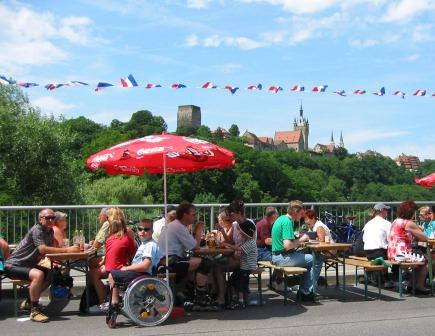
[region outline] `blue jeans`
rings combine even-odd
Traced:
[[[304,294],[310,294],[313,290],[313,283],[317,281],[320,274],[323,262],[321,258],[318,258],[316,265],[313,265],[313,256],[310,254],[306,254],[298,252],[294,252],[284,255],[281,254],[277,255],[272,255],[272,262],[277,265],[284,266],[304,267],[308,270],[303,275],[301,289]]]
[[[271,250],[265,247],[261,248],[257,248],[258,255],[257,256],[257,260],[260,261],[271,261],[272,259],[272,255]]]

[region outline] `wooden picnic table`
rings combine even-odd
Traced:
[[[314,242],[308,242],[300,245],[303,247],[309,248],[313,253],[313,265],[316,263],[318,258],[321,258],[320,254],[323,252],[331,252],[329,256],[330,259],[334,259],[338,261],[340,256],[336,253],[331,253],[334,251],[339,251],[343,252],[347,250],[352,247],[352,244],[346,243],[336,243]],[[345,270],[345,256],[342,252],[342,261],[341,259],[343,270],[343,284],[342,288],[343,292],[343,299],[345,296],[345,287],[346,283]],[[313,284],[313,292],[316,293],[317,285],[316,281]],[[337,265],[338,268],[338,262]]]
[[[89,311],[90,296],[89,293],[89,260],[97,256],[97,249],[93,248],[83,251],[79,252],[57,253],[46,254],[46,257],[50,259],[53,268],[53,263],[56,262],[64,265],[70,268],[84,273],[85,274],[86,292],[86,310]]]
[[[193,255],[196,256],[200,257],[211,256],[217,256],[219,255],[230,256],[234,254],[234,250],[230,248],[217,248],[213,249],[207,248],[200,248],[193,251]]]

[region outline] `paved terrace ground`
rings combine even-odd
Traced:
[[[78,314],[79,298],[74,298],[59,312],[53,313],[50,323],[40,324],[29,321],[19,322],[13,315],[12,295],[6,283],[3,290],[3,299],[0,303],[0,325],[1,335],[42,335],[47,336],[90,335],[94,336],[105,335],[206,335],[228,336],[249,335],[255,336],[276,335],[302,335],[306,336],[351,335],[356,336],[371,335],[433,335],[435,328],[435,297],[409,297],[399,298],[398,293],[383,289],[382,300],[376,300],[377,288],[370,287],[372,300],[364,301],[362,284],[357,288],[349,277],[346,301],[342,300],[341,293],[332,286],[325,288],[321,287],[320,292],[326,297],[318,303],[305,303],[299,306],[291,303],[284,307],[282,296],[267,290],[264,295],[265,304],[261,306],[251,306],[243,310],[233,311],[228,310],[216,313],[197,312],[169,320],[157,327],[147,328],[137,327],[123,316],[118,317],[119,327],[113,331],[106,327],[103,316],[87,316]],[[82,293],[82,279],[77,278],[75,294]],[[44,296],[42,302],[47,305],[48,299]],[[28,316],[20,314],[21,318]],[[332,277],[329,282],[334,283]]]

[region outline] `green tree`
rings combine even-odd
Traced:
[[[184,136],[195,136],[198,130],[198,127],[193,125],[185,125],[177,127],[176,132],[177,135]]]
[[[231,135],[235,137],[238,137],[240,134],[239,128],[236,124],[232,124],[229,129],[230,130],[228,130]]]
[[[71,150],[73,136],[71,132],[54,119],[41,116],[39,112],[32,107],[20,89],[10,86],[1,86],[0,92],[0,172],[4,180],[0,185],[0,193],[2,201],[11,204],[71,204],[79,201],[79,193],[81,180],[75,164],[75,158]]]
[[[159,116],[153,116],[151,112],[147,110],[141,110],[134,113],[131,118],[124,126],[124,130],[130,134],[130,138],[134,138],[141,137],[154,134],[160,134],[167,130],[167,126],[163,118]]]
[[[141,177],[131,176],[119,176],[107,177],[101,178],[86,185],[83,192],[84,201],[88,204],[152,204],[154,201],[153,197],[147,192],[147,181]]]
[[[91,120],[82,116],[80,117],[71,119],[63,121],[62,125],[68,129],[74,135],[73,140],[73,145],[72,147],[73,151],[79,154],[81,149],[86,145],[90,143],[95,136],[105,128],[103,126]]]

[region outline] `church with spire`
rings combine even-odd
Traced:
[[[262,136],[257,137],[255,134],[246,130],[242,136],[245,140],[247,146],[260,150],[279,150],[292,149],[298,152],[309,152],[314,155],[325,154],[333,154],[338,147],[344,147],[343,135],[340,133],[340,141],[338,146],[335,145],[333,132],[331,132],[331,136],[330,143],[326,145],[322,144],[316,144],[312,150],[309,146],[309,135],[310,127],[308,119],[304,115],[304,111],[301,103],[298,117],[294,118],[293,123],[293,130],[281,131],[275,131],[274,137]]]
[[[295,118],[293,124],[293,131],[275,131],[274,141],[275,145],[281,144],[285,144],[286,147],[293,149],[299,152],[305,151],[309,150],[308,142],[309,134],[309,123],[308,119],[304,117],[302,103],[299,111],[299,117]]]
[[[317,154],[333,154],[336,150],[338,148],[344,148],[344,144],[342,132],[340,132],[340,140],[338,146],[335,145],[333,130],[331,133],[330,143],[326,145],[324,144],[316,144],[312,150],[311,152]]]

